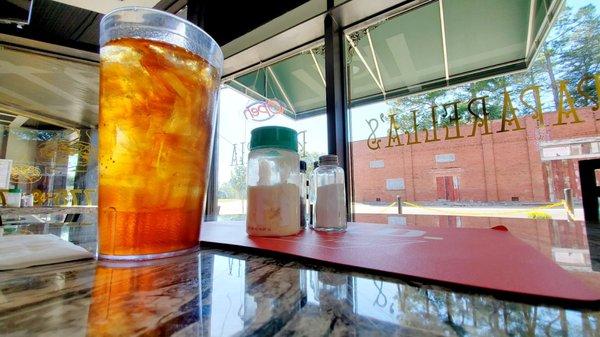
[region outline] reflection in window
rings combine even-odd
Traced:
[[[34,121],[30,121],[19,127],[9,126],[2,126],[1,148],[1,156],[3,163],[10,167],[9,187],[19,187],[23,194],[33,194],[34,206],[61,206],[96,205],[97,201],[97,136],[95,130],[85,129],[64,129]]]
[[[446,6],[442,11],[436,2],[349,34],[347,38],[351,100],[350,127],[354,190],[354,209],[359,221],[363,215],[396,213],[396,207],[387,207],[399,197],[406,202],[403,213],[418,214],[569,219],[561,204],[567,192],[575,199],[574,220],[583,220],[577,163],[580,159],[599,158],[597,149],[600,136],[596,114],[600,95],[600,46],[594,42],[600,40],[600,9],[594,1],[567,1],[560,12],[556,0],[539,3],[538,11],[559,12],[545,39],[535,51],[527,41],[527,31],[503,20],[495,30],[473,30],[479,21],[469,21],[468,27],[459,27],[466,21],[455,17],[465,14],[458,7]],[[404,26],[413,21],[417,27],[432,23],[445,33],[446,52],[437,53],[443,44],[435,39],[424,39],[421,31]],[[502,2],[502,13],[521,13],[517,7],[525,5],[529,11],[527,2]],[[517,72],[501,71],[504,75],[486,78],[507,64],[516,69],[527,64],[527,69]],[[419,42],[432,46],[432,55],[423,58]],[[499,14],[479,7],[478,20],[490,13]],[[522,26],[529,19],[518,16],[510,17]],[[438,90],[441,81],[455,85]],[[497,32],[504,32],[501,39],[493,39]],[[458,44],[457,37],[471,37]],[[445,26],[440,19],[440,12],[446,21]],[[485,38],[485,45],[475,43]],[[478,76],[483,80],[467,81]],[[395,39],[403,42],[390,44]]]
[[[600,109],[600,4],[591,0],[568,0],[564,1],[535,1],[536,12],[531,26],[523,14],[529,11],[529,1],[477,2],[479,15],[474,20],[459,18],[471,9],[459,10],[466,1],[445,2],[443,11],[437,1],[357,31],[347,32],[348,69],[350,100],[349,122],[354,196],[352,207],[356,221],[382,223],[398,226],[427,226],[447,228],[489,228],[501,225],[567,270],[594,275],[581,202],[581,187],[578,164],[582,160],[600,158]],[[425,35],[419,28],[425,25],[436,28]],[[481,20],[502,13],[503,20]],[[435,33],[445,31],[445,46]],[[586,281],[597,284],[597,277],[585,277]],[[395,203],[398,197],[403,202],[400,211]],[[492,26],[481,26],[484,21],[493,22]],[[424,45],[432,54],[423,53]],[[499,11],[487,11],[495,5]],[[519,7],[524,5],[528,8],[521,12]]]

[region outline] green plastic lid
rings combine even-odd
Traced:
[[[251,133],[250,150],[268,148],[276,148],[288,150],[296,152],[298,151],[297,136],[297,132],[294,130],[286,127],[276,126],[266,126],[254,129]]]
[[[11,193],[20,193],[22,192],[20,188],[18,187],[12,187],[14,188],[10,188],[8,192]]]

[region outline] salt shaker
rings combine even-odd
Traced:
[[[248,192],[247,198],[248,202],[248,209],[246,221],[246,230],[249,235],[256,236],[281,236],[297,234],[301,230],[300,223],[300,187],[299,156],[297,150],[297,132],[292,129],[276,126],[268,126],[255,129],[251,132],[250,150],[248,161],[248,172],[247,176]]]
[[[312,187],[315,200],[315,216],[313,225],[313,229],[320,231],[345,231],[347,227],[346,218],[345,178],[343,169],[338,166],[338,159],[336,155],[327,155],[319,157],[319,166],[314,172],[314,186]]]

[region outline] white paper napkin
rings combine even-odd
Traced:
[[[43,235],[10,235],[0,237],[0,270],[18,269],[33,266],[50,264],[89,258],[94,256],[85,249],[51,234],[45,234]]]

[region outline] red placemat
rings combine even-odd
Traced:
[[[490,229],[456,229],[401,227],[388,225],[357,223],[349,223],[347,233],[324,233],[308,230],[294,236],[282,237],[250,237],[246,235],[244,222],[207,222],[202,225],[201,242],[221,244],[253,248],[347,266],[463,286],[473,287],[493,291],[571,301],[600,302],[600,294],[592,290],[539,252],[506,231]]]

